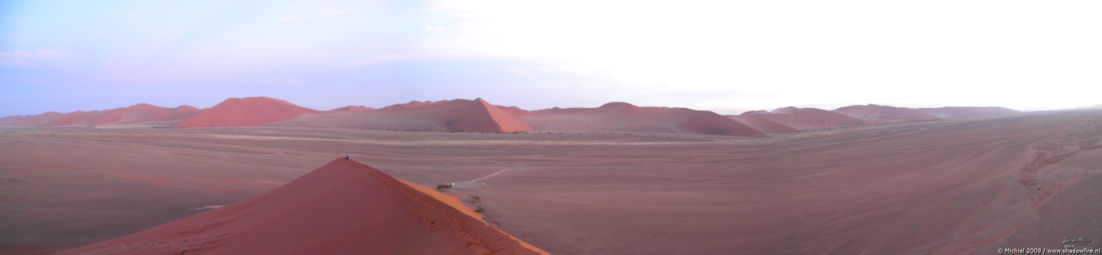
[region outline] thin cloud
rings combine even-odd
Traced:
[[[57,50],[49,49],[44,49],[42,50],[27,51],[21,50],[16,50],[8,52],[0,52],[0,59],[38,59],[55,58],[61,56],[61,51]]]
[[[426,31],[437,32],[441,32],[445,30],[443,27],[428,25],[425,29]]]
[[[349,8],[343,8],[345,9],[340,9],[318,12],[317,16],[324,17],[332,17],[348,15],[354,13],[358,11],[357,9]],[[315,16],[305,15],[287,15],[274,18],[277,20],[283,22],[301,22],[313,19]]]
[[[519,71],[515,69],[511,68],[505,68],[505,70],[506,72],[514,74],[520,76],[525,76],[528,74],[525,72]]]
[[[59,50],[49,49],[40,49],[31,51],[19,50],[0,52],[0,64],[11,64],[22,63],[29,60],[46,59],[52,59],[60,57],[63,53]]]
[[[358,10],[357,9],[351,8],[343,8],[345,9],[340,9],[321,12],[320,15],[325,16],[341,16],[350,14],[354,13]]]
[[[352,65],[372,65],[383,64],[388,63],[399,62],[416,58],[416,56],[411,54],[395,52],[390,53],[386,53],[378,55],[365,58],[357,59],[349,63]]]
[[[308,20],[310,18],[307,16],[283,16],[276,18],[276,20],[284,22],[299,22]]]

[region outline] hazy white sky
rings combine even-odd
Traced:
[[[0,5],[0,97],[0,115],[110,108],[145,102],[161,105],[192,104],[206,108],[227,97],[268,95],[313,108],[326,109],[349,104],[380,106],[413,100],[483,97],[494,103],[534,109],[556,106],[596,106],[609,101],[625,101],[640,105],[679,106],[729,113],[794,105],[827,108],[870,103],[904,106],[995,105],[1025,110],[1060,109],[1102,104],[1102,1],[594,1],[455,1],[243,1],[231,3],[198,1],[181,3],[58,1],[6,2]]]

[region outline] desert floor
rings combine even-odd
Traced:
[[[459,185],[446,191],[459,196],[472,208],[483,207],[485,218],[506,232],[555,254],[800,254],[809,253],[866,254],[933,253],[995,254],[998,247],[1060,247],[1065,235],[1095,240],[1079,247],[1102,247],[1102,111],[1045,112],[997,119],[942,121],[818,131],[761,138],[633,133],[585,133],[493,134],[288,128],[190,128],[186,129],[0,128],[0,253],[17,254],[47,253],[128,234],[253,196],[289,181],[344,154],[407,181],[429,186],[454,182]]]

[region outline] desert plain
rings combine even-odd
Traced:
[[[428,187],[456,184],[440,191],[456,196],[488,223],[513,236],[553,254],[995,254],[998,247],[1059,247],[1066,235],[1102,241],[1102,110],[1029,113],[1004,117],[958,119],[819,130],[755,137],[635,132],[543,131],[511,134],[286,127],[147,128],[1,127],[0,137],[0,254],[48,254],[126,235],[252,197],[286,183],[344,155],[396,178]]]

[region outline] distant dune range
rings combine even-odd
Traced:
[[[940,108],[921,108],[915,109],[921,112],[933,115],[943,119],[966,118],[977,118],[986,117],[1005,116],[1017,114],[1018,111],[1002,107],[942,107]]]
[[[854,117],[873,124],[879,124],[924,121],[939,120],[939,117],[914,109],[868,104],[870,105],[856,105],[839,108],[834,110],[835,112]]]
[[[12,116],[0,118],[0,126],[80,126],[84,127],[97,126],[105,127],[112,126],[153,126],[170,127],[175,126],[183,120],[191,117],[201,111],[194,107],[185,105],[174,108],[159,107],[147,104],[138,104],[129,107],[97,111],[80,111],[68,113],[60,113],[52,112],[38,115],[24,116]]]
[[[726,116],[732,120],[745,123],[765,133],[773,134],[780,133],[787,133],[808,130],[864,126],[871,125],[872,123],[853,117],[844,114],[813,108],[806,108],[786,107],[768,111],[752,111],[737,115]]]
[[[1014,110],[998,107],[952,107],[915,109],[877,105],[857,105],[844,107],[831,111],[813,108],[786,107],[768,111],[752,111],[737,115],[720,115],[713,112],[681,108],[657,107],[643,107],[621,102],[610,103],[594,108],[555,108],[531,111],[494,105],[480,98],[474,100],[416,101],[379,108],[352,105],[325,111],[310,109],[281,100],[264,97],[230,98],[210,108],[200,110],[191,106],[166,108],[143,104],[110,110],[63,113],[52,112],[38,115],[0,117],[0,126],[69,126],[92,127],[239,127],[262,126],[343,128],[418,131],[452,131],[494,133],[581,131],[696,134],[755,137],[812,130],[962,118],[996,117],[1017,114]]]
[[[280,187],[249,199],[133,234],[65,251],[61,254],[303,254],[548,254],[493,227],[482,220],[481,215],[462,205],[458,198],[394,178],[367,165],[340,158]]]
[[[524,118],[537,131],[571,131],[575,130],[594,131],[616,131],[658,133],[685,133],[742,136],[766,136],[764,133],[746,125],[729,119],[710,111],[700,111],[683,108],[645,107],[639,107],[626,103],[616,102],[606,104],[597,108],[571,108],[565,109],[555,108],[530,112]]]
[[[417,101],[389,106],[377,110],[345,111],[304,114],[290,120],[269,124],[273,126],[328,127],[375,129],[410,130],[443,130],[472,132],[505,133],[529,131],[530,127],[517,113],[504,110],[500,107],[492,105],[482,99],[470,100],[457,99],[448,101],[430,102],[421,102]]]

